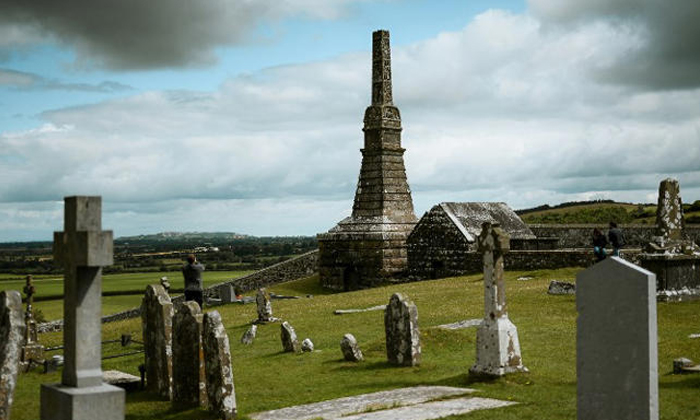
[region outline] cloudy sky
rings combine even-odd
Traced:
[[[654,203],[659,181],[669,176],[679,179],[684,202],[700,199],[700,11],[698,0],[469,0],[214,0],[198,2],[187,0],[77,0],[72,2],[1,0],[0,13],[0,241],[49,240],[54,230],[62,230],[62,197],[69,195],[102,195],[104,203],[103,225],[121,236],[164,231],[230,231],[258,235],[310,235],[327,230],[350,212],[361,159],[363,111],[370,101],[371,31],[382,28],[391,31],[395,103],[402,112],[406,167],[418,216],[441,201],[505,201],[514,209],[590,198]]]

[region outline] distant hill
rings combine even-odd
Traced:
[[[612,200],[596,200],[594,201],[568,202],[553,206],[545,205],[516,211],[526,223],[535,224],[544,224],[549,223],[556,224],[599,223],[603,224],[613,221],[628,224],[654,224],[656,215],[656,205],[647,203],[632,203],[616,202]],[[684,216],[686,223],[700,223],[700,199],[690,204],[683,204]]]
[[[136,242],[170,242],[174,241],[179,242],[216,242],[255,238],[253,236],[230,232],[161,232],[161,233],[142,235],[120,237],[115,239],[115,243]]]

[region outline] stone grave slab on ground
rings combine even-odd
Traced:
[[[577,420],[658,420],[658,361],[657,338],[656,281],[654,274],[617,257],[610,257],[577,275],[577,289],[576,304],[578,313],[577,326]]]
[[[420,337],[418,327],[418,313],[416,305],[406,297],[399,293],[394,293],[385,309],[385,326],[386,346],[387,356],[389,363],[400,366],[416,366],[420,364],[421,354]]]
[[[300,420],[321,419],[325,420],[348,419],[383,419],[420,420],[435,419],[451,415],[464,413],[478,409],[484,409],[500,407],[517,403],[483,398],[461,398],[453,400],[439,401],[435,400],[460,396],[473,393],[474,389],[440,386],[417,386],[348,397],[251,414],[250,418],[256,420],[287,420],[291,419]]]
[[[75,196],[65,198],[64,232],[54,232],[54,261],[64,266],[64,327],[63,331],[64,351],[64,367],[61,384],[41,384],[41,420],[82,419],[119,420],[124,419],[125,407],[125,393],[123,389],[103,383],[101,364],[101,297],[102,267],[113,263],[113,244],[111,231],[101,231],[101,197]]]
[[[172,337],[173,315],[173,305],[167,292],[163,286],[154,284],[147,286],[142,302],[141,310],[147,388],[165,399],[170,399],[172,395]]]
[[[479,318],[477,319],[469,319],[447,324],[444,324],[433,327],[442,329],[453,330],[463,329],[480,326],[484,319]]]
[[[116,386],[124,389],[127,391],[135,390],[140,387],[141,382],[141,378],[137,376],[117,370],[109,370],[107,371],[103,371],[103,381],[108,384]]]
[[[199,305],[193,301],[187,301],[178,305],[173,319],[173,378],[172,399],[175,407],[189,407],[201,405],[206,407],[207,403],[205,371],[204,365],[202,341],[202,328],[203,316]]]
[[[203,315],[203,345],[206,375],[206,387],[210,409],[220,417],[225,420],[235,419],[237,413],[231,357],[229,340],[218,311],[211,311]]]
[[[478,248],[483,253],[484,269],[484,318],[477,330],[477,341],[476,362],[470,370],[470,374],[492,376],[500,376],[514,372],[524,372],[528,370],[523,366],[517,329],[508,316],[505,291],[504,266],[504,254],[509,251],[509,236],[496,225],[485,222],[478,238]]]
[[[9,420],[16,385],[18,376],[22,345],[24,341],[25,325],[22,313],[22,299],[18,291],[10,290],[0,292],[0,419]]]

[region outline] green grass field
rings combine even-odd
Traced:
[[[255,306],[233,304],[215,308],[221,313],[230,339],[238,408],[243,420],[248,413],[375,391],[417,385],[445,385],[477,388],[479,396],[518,401],[519,405],[449,418],[470,420],[485,419],[513,420],[518,419],[556,420],[576,418],[575,298],[571,296],[551,296],[546,293],[550,279],[573,280],[578,269],[528,272],[506,272],[509,316],[518,329],[524,363],[531,371],[527,374],[515,374],[489,382],[472,382],[466,373],[475,360],[475,328],[447,332],[432,326],[483,316],[483,284],[479,275],[396,285],[357,292],[330,294],[319,288],[316,277],[271,287],[275,293],[300,295],[313,294],[313,298],[273,301],[274,315],[291,322],[301,340],[309,336],[315,344],[317,351],[303,354],[282,353],[278,323],[259,326],[257,340],[249,347],[238,341],[256,314]],[[700,340],[687,338],[690,333],[700,333],[700,301],[681,303],[658,303],[660,417],[665,420],[685,420],[697,417],[697,403],[700,375],[672,375],[672,360],[678,356],[700,361]],[[387,303],[393,292],[404,292],[417,304],[423,354],[421,367],[393,368],[386,363],[383,316],[381,311],[335,316],[333,310],[341,308],[361,308]],[[147,392],[138,391],[127,395],[127,419],[214,419],[211,415],[198,409],[175,412],[168,401],[161,401]],[[59,381],[60,374],[45,375],[33,372],[20,377],[12,415],[12,420],[33,420],[39,418],[39,383]],[[338,344],[345,333],[354,333],[366,357],[364,362],[354,364],[343,360]],[[103,339],[118,338],[121,333],[141,334],[140,319],[104,324]],[[137,365],[143,362],[143,355],[103,361],[103,369],[118,369],[138,375]],[[61,333],[42,334],[39,340],[50,345],[60,343]],[[123,351],[114,346],[104,346],[103,355]],[[515,281],[522,275],[534,276],[530,281]]]
[[[182,272],[161,272],[157,273],[135,273],[109,274],[103,276],[103,292],[125,292],[144,291],[148,284],[159,284],[161,276],[167,276],[173,288],[183,288]],[[140,305],[142,296],[138,294],[110,296],[103,297],[103,315],[114,314]],[[40,276],[33,280],[36,290],[36,296],[44,296],[61,295],[63,291],[63,277]],[[62,319],[63,315],[63,300],[36,301],[33,308],[41,310],[46,320]],[[203,277],[205,287],[227,280],[244,276],[253,271],[205,271]],[[15,276],[5,274],[0,277],[0,290],[17,290],[21,292],[25,284],[24,279],[19,279]]]

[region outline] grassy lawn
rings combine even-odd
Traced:
[[[478,396],[517,401],[519,405],[458,416],[449,419],[576,419],[575,297],[571,296],[551,296],[546,293],[550,279],[573,280],[578,269],[506,273],[508,282],[507,298],[510,317],[518,329],[524,363],[531,371],[527,374],[515,374],[490,382],[472,382],[466,373],[475,360],[475,328],[448,331],[432,328],[436,325],[483,316],[483,284],[479,275],[396,285],[356,292],[329,294],[318,287],[316,277],[272,287],[274,293],[300,295],[313,294],[313,298],[273,301],[274,315],[289,321],[295,328],[300,340],[311,337],[318,351],[302,354],[281,353],[279,323],[259,326],[257,340],[250,346],[241,345],[239,339],[256,315],[255,306],[234,304],[216,308],[221,313],[230,339],[238,408],[243,419],[248,413],[375,391],[417,385],[446,385],[477,388]],[[658,304],[660,405],[662,420],[696,418],[700,375],[671,375],[673,359],[681,356],[700,361],[700,341],[687,338],[690,333],[700,333],[700,302]],[[383,311],[335,316],[333,309],[366,307],[387,303],[393,292],[406,293],[418,306],[423,355],[421,367],[396,369],[385,362]],[[169,402],[159,400],[149,393],[139,391],[127,395],[127,419],[214,419],[211,415],[198,409],[180,412],[172,411]],[[59,374],[44,375],[37,372],[21,375],[12,414],[13,420],[38,419],[39,383],[59,381]],[[338,345],[342,337],[347,332],[355,334],[367,360],[357,364],[344,361]],[[117,338],[122,333],[140,334],[140,319],[104,324],[103,339]],[[103,369],[118,369],[137,375],[143,355],[103,361]],[[45,344],[57,344],[61,338],[60,332],[40,336]],[[121,348],[105,346],[103,354],[121,352]],[[530,281],[515,281],[522,275],[534,276]]]
[[[177,272],[107,274],[103,276],[103,291],[114,292],[120,292],[143,291],[148,284],[159,284],[162,276],[168,276],[173,288],[184,288],[182,273]],[[142,296],[138,294],[133,295],[111,296],[103,296],[103,315],[113,314],[140,305]],[[63,277],[42,276],[33,280],[37,292],[36,296],[62,295],[63,291]],[[50,300],[35,302],[34,307],[41,310],[47,320],[61,319],[63,315],[63,300]],[[205,287],[227,280],[244,276],[254,271],[205,271],[203,277]],[[21,292],[25,284],[24,279],[0,281],[0,290],[17,290]]]

